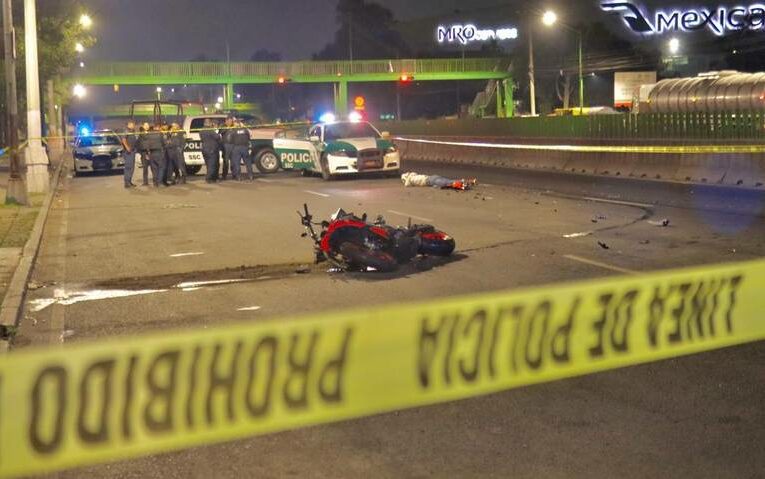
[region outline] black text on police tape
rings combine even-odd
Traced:
[[[734,333],[734,313],[743,275],[717,277],[702,277],[683,282],[637,285],[633,288],[598,292],[593,295],[580,294],[567,301],[544,299],[534,302],[500,303],[472,310],[460,309],[421,319],[416,372],[422,388],[434,388],[439,385],[473,384],[481,380],[539,372],[551,366],[570,366],[578,361],[596,361],[602,358],[629,354],[639,338],[652,350],[721,337]],[[573,357],[572,338],[586,343],[585,354],[581,357]],[[636,316],[639,306],[645,314],[641,317]]]
[[[284,410],[299,413],[320,405],[336,405],[344,402],[344,380],[346,360],[353,336],[353,328],[347,326],[330,344],[318,330],[286,336],[266,335],[247,340],[239,338],[174,347],[145,354],[129,352],[93,361],[80,368],[68,369],[65,362],[48,364],[36,374],[31,391],[27,441],[35,452],[46,455],[58,453],[68,437],[87,446],[132,442],[139,428],[150,436],[160,438],[179,433],[208,431],[241,421],[264,421],[277,404]]]

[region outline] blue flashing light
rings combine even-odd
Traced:
[[[87,127],[81,127],[80,132],[80,136],[86,137],[90,135],[91,132],[89,128]]]
[[[322,114],[318,120],[322,123],[333,123],[336,121],[336,117],[333,112],[329,112]]]

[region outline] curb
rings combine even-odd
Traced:
[[[39,251],[42,237],[53,200],[58,187],[65,162],[62,158],[52,178],[49,192],[44,201],[34,225],[31,234],[22,251],[22,255],[10,283],[0,309],[0,325],[7,326],[17,326],[20,320],[27,289],[27,285]],[[10,340],[0,340],[0,353],[8,352]]]

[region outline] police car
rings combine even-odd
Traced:
[[[328,180],[339,176],[378,172],[397,177],[400,171],[400,154],[387,133],[381,133],[370,123],[362,121],[335,122],[327,121],[312,126],[308,131],[307,136],[293,137],[287,132],[279,132],[273,141],[274,148],[284,170],[301,170],[305,173],[316,173],[321,175],[323,179]]]
[[[91,133],[88,128],[81,128],[79,136],[74,140],[72,153],[73,159],[73,175],[78,176],[84,173],[91,173],[99,171],[110,171],[116,169],[124,170],[125,164],[123,155],[124,151],[120,140],[112,130],[98,130]]]

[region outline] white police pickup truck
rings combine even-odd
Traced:
[[[214,129],[224,128],[227,115],[223,114],[211,114],[207,115],[188,116],[184,118],[182,128],[186,134],[186,144],[184,150],[184,157],[189,175],[197,174],[205,164],[202,154],[202,148],[199,130],[204,129],[206,120],[210,120]],[[273,140],[276,130],[268,129],[251,129],[251,153],[255,165],[261,173],[273,173],[279,170],[281,165],[273,147]]]
[[[280,163],[285,170],[300,170],[308,174],[317,173],[327,180],[343,175],[354,175],[378,172],[392,177],[400,175],[400,154],[387,133],[380,133],[374,126],[367,122],[348,122],[318,123],[308,130],[307,135],[290,135],[289,131],[278,132],[273,140],[273,146]]]

